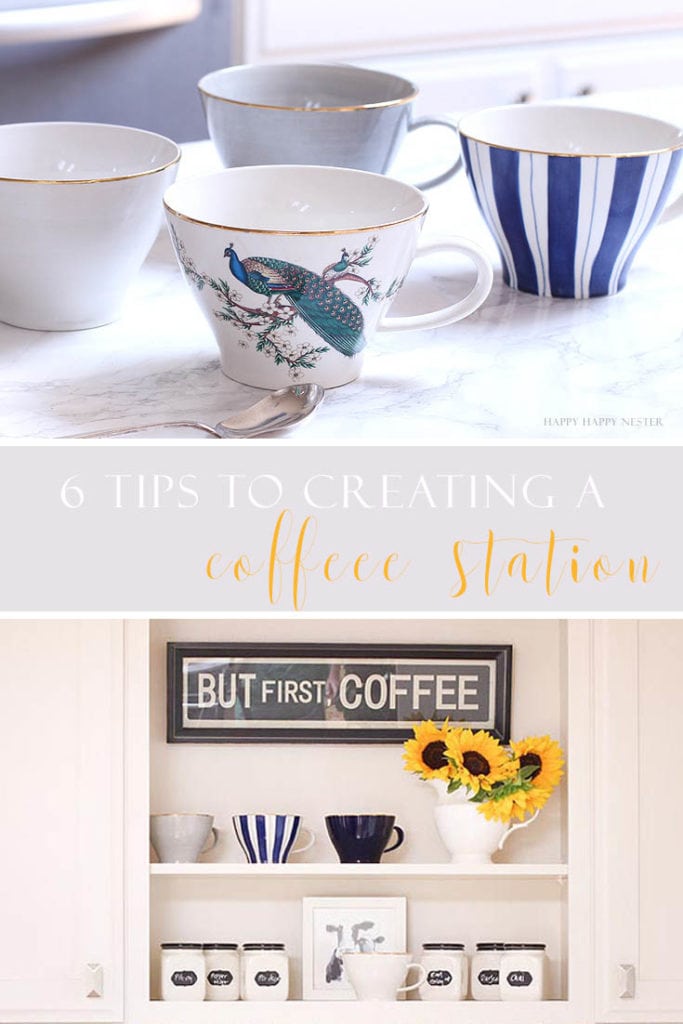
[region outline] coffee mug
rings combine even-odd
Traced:
[[[290,854],[303,852],[311,848],[315,841],[315,837],[311,831],[301,826],[301,816],[280,814],[241,814],[233,816],[233,826],[239,843],[249,863],[277,864],[286,863]],[[308,834],[308,840],[301,846],[293,848],[299,832]]]
[[[181,150],[164,136],[128,127],[98,124],[52,122],[0,125],[0,229],[5,257],[0,261],[0,320],[16,326],[44,330],[78,330],[108,323],[120,317],[125,292],[150,250],[163,218],[162,195],[175,178]]]
[[[547,103],[493,108],[465,115],[458,123],[467,173],[480,209],[500,249],[505,282],[511,287],[538,295],[580,299],[614,294],[624,287],[635,253],[652,227],[658,222],[683,213],[682,202],[663,208],[680,164],[683,129],[649,117],[588,107]]]
[[[410,954],[402,953],[366,952],[342,952],[343,967],[359,1001],[391,1001],[396,1000],[398,993],[415,990],[426,981],[426,971],[420,964],[411,962]],[[412,984],[403,985],[410,968],[415,968],[419,974],[419,980]]]
[[[361,371],[363,349],[376,330],[418,330],[448,325],[474,312],[484,301],[492,285],[492,268],[485,254],[474,243],[458,238],[435,241],[421,248],[417,255],[446,250],[469,255],[477,270],[477,282],[466,297],[437,311],[415,316],[383,319],[386,308],[399,290],[416,254],[418,237],[428,207],[422,192],[411,186],[378,174],[340,168],[285,166],[234,168],[207,176],[179,181],[166,192],[165,203],[172,239],[181,268],[218,342],[223,372],[237,382],[273,390],[299,382],[335,387],[356,379]]]
[[[358,814],[340,815],[326,815],[325,822],[329,836],[341,863],[379,863],[383,853],[393,851],[402,845],[405,835],[404,830],[395,824],[395,815],[369,814]],[[392,846],[387,845],[394,831],[397,838]]]
[[[150,816],[150,840],[161,863],[196,863],[201,853],[209,852],[215,845],[218,838],[218,830],[213,827],[214,817],[209,814],[154,814]]]
[[[210,136],[225,167],[268,164],[297,164],[347,167],[382,173],[389,168],[407,132],[429,125],[440,125],[458,134],[453,122],[434,117],[413,118],[413,103],[418,94],[416,85],[394,74],[342,64],[276,64],[227,67],[207,74],[198,84]],[[428,188],[448,180],[460,166],[459,146],[455,143],[457,157],[448,169],[419,187]]]

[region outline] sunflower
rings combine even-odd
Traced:
[[[544,791],[549,795],[558,784],[563,775],[562,767],[564,763],[563,752],[558,743],[546,735],[541,737],[529,737],[520,741],[511,743],[512,750],[519,763],[520,768],[531,767],[535,770],[529,777],[534,790]]]
[[[514,818],[522,821],[530,810],[535,809],[530,806],[529,799],[529,793],[522,790],[518,790],[496,799],[489,799],[477,805],[478,811],[488,820],[507,822]]]
[[[446,781],[452,777],[452,769],[444,755],[448,730],[448,722],[444,722],[440,729],[432,720],[420,723],[413,728],[415,738],[404,742],[404,763],[405,770],[417,773],[424,779],[440,779]]]
[[[453,764],[460,782],[476,794],[482,789],[489,792],[495,784],[510,778],[517,770],[517,763],[493,736],[484,731],[475,732],[462,728],[451,730],[447,738],[445,755]]]

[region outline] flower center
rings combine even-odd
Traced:
[[[474,751],[466,751],[463,756],[463,762],[464,766],[471,775],[476,776],[487,775],[490,771],[490,765],[487,759],[481,753]]]
[[[436,770],[447,766],[448,762],[444,756],[444,752],[446,748],[445,742],[439,740],[430,742],[424,749],[422,753],[422,759],[425,765],[432,770]]]
[[[535,769],[532,774],[528,775],[530,780],[534,779],[540,772],[542,768],[542,759],[538,754],[531,752],[523,754],[520,758],[520,768],[531,767]]]

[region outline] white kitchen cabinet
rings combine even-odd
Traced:
[[[424,0],[419,6],[404,0],[352,0],[336,16],[322,15],[318,0],[291,0],[286,5],[272,0],[234,0],[235,24],[232,39],[233,63],[347,60],[405,76],[419,85],[418,114],[458,113],[486,106],[534,100],[565,99],[588,93],[683,86],[683,7],[680,0],[654,0],[646,6],[638,0],[581,0],[571,5],[549,5],[536,0],[524,0],[513,6],[497,0],[482,4],[457,5],[443,0]]]
[[[123,623],[97,621],[0,621],[2,672],[0,679],[0,774],[3,780],[2,835],[0,854],[0,1021],[114,1022],[123,1016],[123,896],[122,863],[123,829]]]
[[[503,0],[490,0],[486,3],[455,4],[446,0],[423,0],[419,5],[407,0],[349,0],[334,11],[313,0],[235,0],[234,57],[245,61],[315,59],[325,56],[336,59],[376,54],[415,53],[480,46],[526,43],[530,41],[599,37],[621,34],[637,34],[683,28],[683,11],[679,0],[651,0],[646,6],[639,0],[577,0],[571,5],[550,5],[542,0],[519,0],[513,6]]]
[[[683,621],[621,621],[593,625],[595,724],[593,766],[595,793],[596,1020],[607,1022],[683,1022],[683,963],[679,948],[680,925],[683,918],[683,874],[681,867],[683,828],[679,796],[681,773],[681,727],[683,723],[683,686],[680,678],[683,661]]]
[[[277,1019],[285,1024],[348,1024],[359,1013],[352,1003],[302,1001],[301,899],[313,895],[404,895],[409,899],[408,948],[416,952],[440,919],[451,921],[459,939],[469,946],[493,933],[512,941],[521,931],[548,943],[550,987],[544,1003],[459,1003],[457,1016],[461,1024],[570,1024],[591,1021],[590,854],[587,829],[575,828],[589,802],[590,781],[582,751],[589,727],[584,689],[575,698],[567,691],[568,655],[565,623],[401,623],[401,641],[482,641],[502,634],[515,646],[518,674],[513,703],[517,734],[550,732],[567,745],[569,763],[576,764],[567,792],[563,785],[534,827],[512,838],[506,859],[497,864],[463,867],[448,863],[433,826],[432,794],[400,769],[400,751],[377,745],[352,751],[341,744],[322,748],[166,743],[166,642],[201,640],[264,640],[263,624],[257,620],[192,620],[129,622],[126,635],[127,681],[127,901],[131,909],[127,931],[126,1020],[141,1024],[209,1024],[220,1017],[238,1024],[270,1024],[273,1004],[254,1002],[181,1004],[159,1000],[159,944],[164,941],[209,941],[219,934],[227,941],[249,941],[272,935],[285,942],[292,959],[292,1000],[277,1006]],[[344,791],[344,802],[389,806],[407,828],[409,853],[376,865],[338,865],[326,838],[323,817],[333,781]],[[298,810],[319,837],[312,851],[288,865],[245,865],[232,831],[230,814],[269,799],[273,778],[278,778],[277,800]],[[197,865],[149,864],[149,812],[204,810],[215,815],[220,841]],[[398,635],[395,622],[297,622],[268,623],[270,638],[391,642]],[[413,1024],[438,1024],[444,1013],[439,1004],[409,1000],[372,1009],[375,1019]],[[315,784],[311,781],[311,755],[317,765]]]

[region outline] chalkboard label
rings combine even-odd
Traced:
[[[494,986],[499,985],[499,970],[481,970],[478,975],[478,981],[483,986]]]
[[[452,974],[446,969],[428,971],[426,982],[431,986],[440,987],[449,986],[453,980]]]
[[[280,974],[275,970],[266,970],[257,972],[254,979],[257,986],[264,987],[272,987],[278,985],[281,979]]]
[[[512,971],[507,976],[507,981],[510,986],[515,987],[527,987],[531,985],[533,981],[533,976],[527,971]]]
[[[208,983],[213,986],[229,986],[233,981],[233,974],[228,970],[213,970],[208,973],[207,978]]]
[[[197,983],[198,977],[194,971],[187,970],[185,971],[176,971],[172,973],[171,978],[172,983],[176,986],[185,987],[190,987]]]

